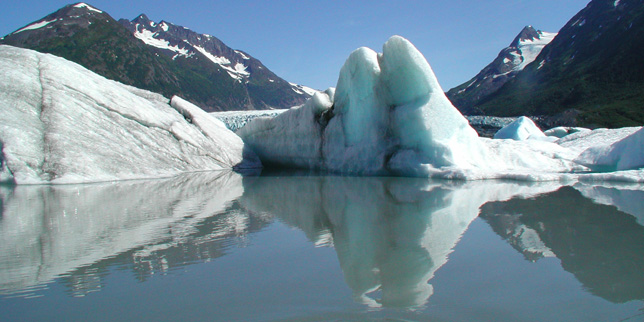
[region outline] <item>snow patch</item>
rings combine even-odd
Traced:
[[[99,13],[103,13],[103,11],[97,9],[85,3],[79,3],[75,5],[72,7],[79,8],[86,8],[91,11],[93,11]]]
[[[57,21],[60,19],[56,19],[48,21],[43,21],[35,23],[20,29],[12,33],[15,34],[29,30],[33,30],[42,28],[48,25],[53,22]]]
[[[242,59],[248,60],[251,58],[249,57],[242,52],[237,50],[234,51],[242,57]]]
[[[219,65],[221,67],[228,73],[230,77],[236,80],[241,82],[244,77],[250,76],[250,74],[247,70],[247,66],[242,63],[235,63],[235,65],[231,67],[231,62],[228,58],[221,56],[214,56],[204,48],[199,46],[192,46],[214,63]]]
[[[230,60],[229,60],[225,57],[219,56],[215,56],[208,52],[205,48],[198,46],[192,46],[196,49],[214,63],[216,64],[223,65],[227,65],[231,64]]]
[[[547,45],[556,37],[557,33],[539,32],[539,39],[529,39],[521,41],[518,48],[521,54],[522,60],[513,70],[518,71],[523,70],[526,66],[534,61],[545,46]]]
[[[166,49],[177,53],[173,58],[173,60],[179,56],[191,57],[192,53],[186,48],[181,48],[177,45],[171,46],[167,40],[154,38],[158,34],[146,29],[139,30],[139,24],[136,24],[134,36],[142,41],[146,44],[154,47],[162,49]]]
[[[241,63],[237,63],[234,65],[234,69],[237,74],[244,76],[248,76],[251,74],[246,70],[247,68],[248,67]]]

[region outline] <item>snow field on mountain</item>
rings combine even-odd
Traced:
[[[54,56],[8,46],[0,46],[0,70],[4,73],[0,85],[0,142],[2,146],[2,166],[0,174],[3,180],[19,183],[70,183],[171,176],[182,172],[229,169],[235,167],[260,167],[260,162],[244,145],[240,138],[226,128],[224,124],[197,107],[177,97],[170,101],[163,96],[108,80],[76,64]]]

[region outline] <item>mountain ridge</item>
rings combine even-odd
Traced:
[[[230,57],[222,56],[236,65],[217,64],[211,58],[216,56],[206,50],[200,51],[182,40],[206,37],[191,31],[187,28],[162,22],[168,29],[172,26],[175,36],[165,31],[165,38],[158,38],[149,29],[140,28],[138,35],[129,30],[125,19],[117,21],[105,12],[82,2],[68,5],[0,39],[0,43],[50,53],[78,63],[99,74],[125,84],[153,91],[168,97],[179,95],[209,111],[287,108],[301,104],[309,98],[308,88],[288,83],[273,73],[247,53],[230,48],[218,40],[211,40],[215,49],[228,53]],[[186,55],[171,56],[169,50],[151,45],[144,40],[169,43],[166,37],[173,39],[175,47],[186,50]],[[241,61],[249,61],[252,66],[238,65]],[[136,18],[140,22],[148,17],[143,15]]]
[[[644,64],[640,55],[644,50],[644,3],[639,0],[592,0],[586,7],[568,21],[551,43],[543,49],[537,59],[497,91],[482,99],[477,106],[485,115],[505,116],[534,115],[543,116],[545,125],[564,125],[593,127],[618,127],[644,125]]]

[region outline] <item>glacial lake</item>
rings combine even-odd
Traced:
[[[497,181],[438,181],[414,178],[349,177],[279,172],[246,177],[230,172],[191,173],[170,179],[56,186],[0,186],[0,321],[644,321],[644,187],[640,185]]]

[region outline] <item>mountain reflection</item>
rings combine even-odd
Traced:
[[[481,210],[481,217],[490,223],[494,230],[528,258],[534,259],[546,255],[555,256],[561,260],[562,267],[573,274],[589,291],[610,301],[617,303],[644,299],[644,228],[641,224],[644,193],[640,190],[609,188],[578,185],[574,187],[563,187],[557,191],[529,199],[516,198],[508,201],[485,204]],[[527,231],[531,237],[525,239],[522,235]]]
[[[558,184],[526,184],[502,182],[440,182],[414,178],[364,178],[325,176],[321,177],[303,176],[277,176],[273,177],[244,178],[245,194],[240,200],[242,206],[255,212],[267,212],[276,216],[284,222],[303,230],[310,239],[319,244],[334,244],[346,282],[353,291],[357,301],[373,306],[413,307],[423,305],[433,293],[433,287],[428,282],[437,270],[447,262],[448,256],[470,224],[478,216],[480,206],[489,201],[504,200],[518,195],[527,197],[556,189]]]
[[[20,292],[28,295],[28,290],[61,277],[73,295],[80,296],[101,288],[101,278],[110,264],[124,262],[133,267],[139,278],[144,279],[152,273],[165,271],[176,265],[222,256],[230,245],[232,239],[265,227],[271,220],[235,209],[234,201],[243,194],[241,175],[230,172],[208,172],[188,174],[170,179],[81,185],[31,186],[0,187],[0,196],[3,208],[0,224],[0,293]]]

